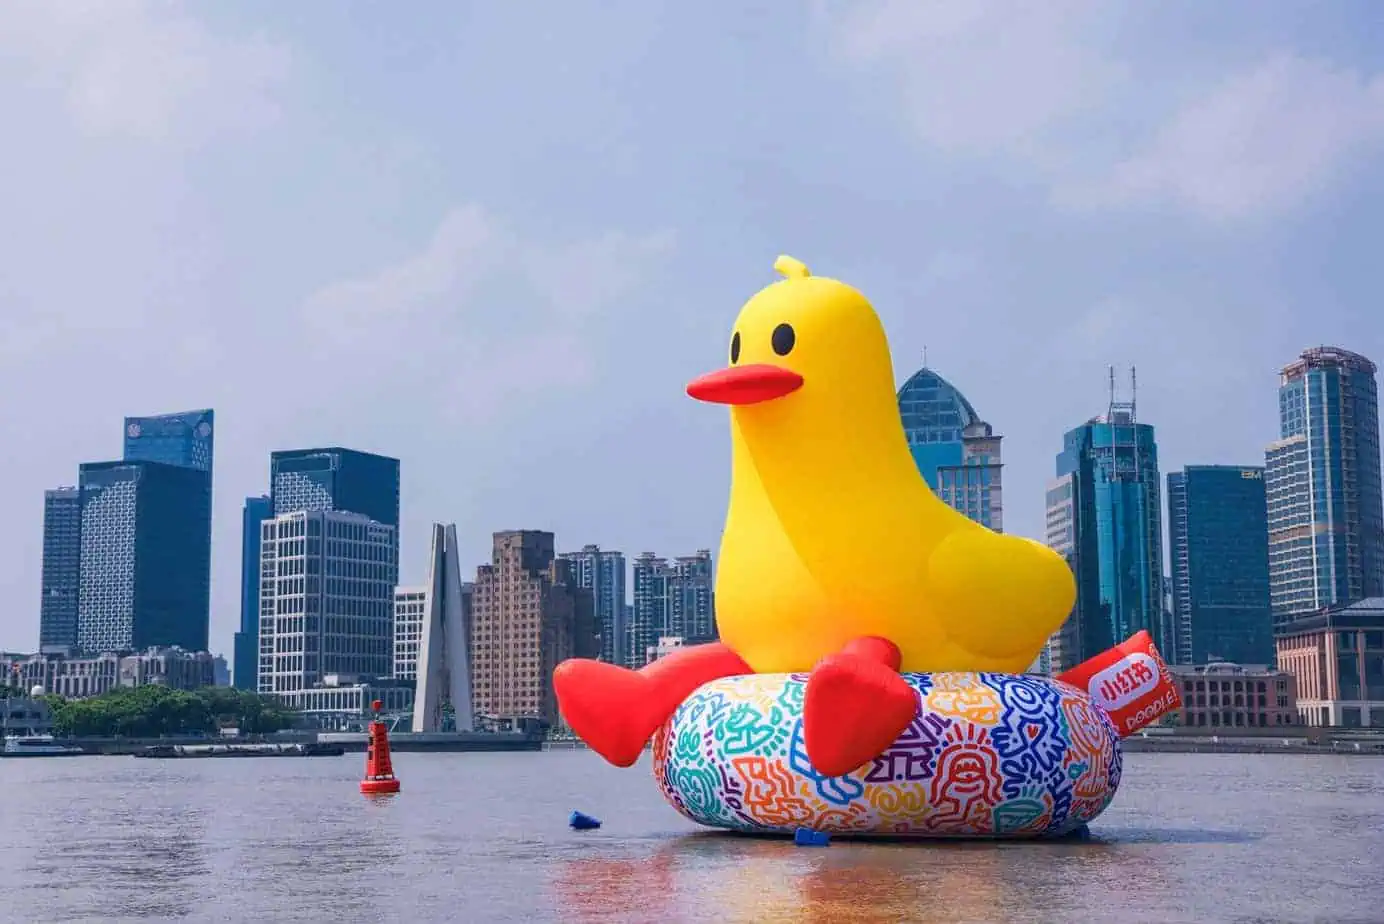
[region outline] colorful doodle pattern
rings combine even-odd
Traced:
[[[917,718],[886,753],[847,776],[828,778],[815,772],[803,746],[801,713],[807,674],[752,675],[713,681],[693,693],[656,735],[653,747],[654,775],[665,796],[680,813],[702,825],[751,832],[791,832],[799,826],[832,833],[935,837],[1057,837],[1095,819],[1110,804],[1119,784],[1123,760],[1116,730],[1105,713],[1077,688],[1040,676],[985,673],[905,674],[921,700]]]

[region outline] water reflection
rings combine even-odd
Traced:
[[[1098,841],[999,843],[838,841],[826,849],[796,848],[787,840],[757,839],[719,834],[695,834],[659,841],[649,854],[578,858],[564,862],[554,876],[556,906],[566,919],[609,922],[629,920],[720,920],[734,922],[801,922],[805,924],[844,922],[992,922],[1043,911],[1059,916],[1081,907],[1087,896],[1108,895],[1123,882],[1160,877],[1159,865],[1142,848]]]

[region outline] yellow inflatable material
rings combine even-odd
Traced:
[[[767,397],[732,406],[732,485],[715,589],[720,638],[758,673],[806,671],[856,638],[876,636],[893,642],[901,651],[904,672],[976,671],[1023,673],[1070,611],[1076,594],[1072,574],[1062,557],[1032,540],[995,533],[954,511],[932,494],[910,455],[896,401],[894,375],[886,335],[870,301],[848,284],[812,275],[796,260],[781,257],[775,267],[787,278],[762,289],[742,307],[730,339],[729,360],[740,381],[759,373]]]

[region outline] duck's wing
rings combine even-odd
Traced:
[[[979,529],[962,529],[952,533],[934,549],[928,560],[928,589],[937,613],[946,622],[949,641],[975,655],[979,662],[1021,664],[1017,671],[1025,670],[1037,657],[1044,643],[1069,615],[1076,598],[1076,586],[1070,567],[1058,553],[1032,540]]]

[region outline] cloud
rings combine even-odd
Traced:
[[[997,156],[1043,180],[1058,207],[1086,210],[1171,206],[1210,221],[1244,220],[1281,214],[1327,186],[1343,169],[1384,139],[1384,77],[1353,72],[1328,61],[1304,58],[1282,49],[1264,50],[1244,65],[1211,64],[1220,74],[1208,86],[1172,47],[1141,59],[1120,44],[1119,15],[1108,6],[1080,0],[1023,5],[992,1],[963,3],[862,0],[834,19],[831,32],[838,61],[870,73],[882,67],[895,78],[904,114],[920,142],[948,156]]]
[[[58,96],[71,120],[85,133],[143,141],[200,140],[219,132],[262,128],[280,115],[276,96],[292,63],[286,47],[261,37],[248,38],[215,34],[177,3],[148,0],[19,0],[6,5],[0,37],[0,56],[22,63],[24,75],[20,82],[27,91]]]
[[[524,237],[475,204],[449,210],[429,239],[417,252],[363,274],[325,285],[304,301],[299,319],[303,348],[313,356],[313,375],[328,367],[361,368],[387,365],[392,387],[416,395],[424,385],[456,417],[473,423],[491,419],[509,404],[555,388],[574,388],[588,384],[598,367],[596,351],[603,341],[598,333],[604,316],[629,312],[628,299],[649,280],[659,276],[677,237],[668,229],[645,234],[611,231],[560,243]]]
[[[954,154],[1003,153],[1040,158],[1064,120],[1097,105],[1114,93],[1124,78],[1124,69],[1095,49],[1089,34],[1095,5],[1087,0],[1054,0],[1041,4],[1016,4],[995,0],[955,3],[944,0],[873,0],[853,5],[833,28],[838,52],[845,61],[861,66],[885,65],[896,73],[909,123],[923,142]]]
[[[1282,212],[1317,192],[1344,164],[1384,141],[1384,77],[1369,77],[1333,67],[1329,62],[1282,55],[1228,79],[1207,96],[1184,109],[1158,132],[1146,150],[1116,165],[1102,182],[1071,195],[1071,201],[1094,206],[1175,203],[1213,220],[1232,220]]]

